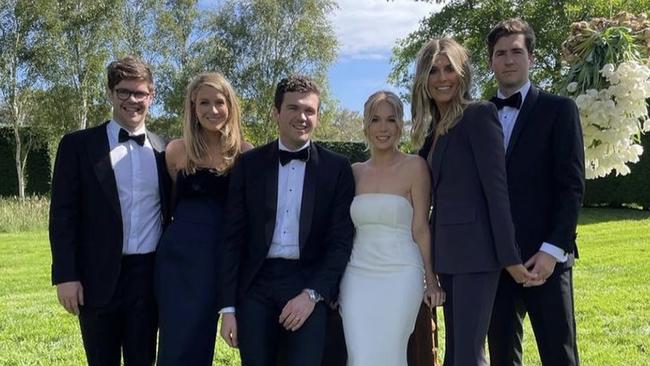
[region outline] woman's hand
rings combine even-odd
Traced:
[[[441,306],[445,302],[446,296],[445,292],[439,285],[437,280],[433,276],[433,278],[426,280],[426,287],[424,292],[424,296],[423,300],[427,306],[431,309],[437,306]]]

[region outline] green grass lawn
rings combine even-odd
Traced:
[[[582,365],[650,365],[650,213],[631,210],[585,209],[582,213],[578,237],[581,257],[574,270],[579,349]],[[50,256],[47,232],[41,231],[0,234],[0,365],[80,365],[85,363],[78,326],[75,318],[69,315],[58,305],[54,288],[50,284]],[[215,365],[239,365],[238,354],[219,341],[215,358]],[[525,365],[540,365],[529,326],[525,335]]]

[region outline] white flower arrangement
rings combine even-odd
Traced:
[[[617,175],[630,174],[629,163],[637,163],[644,149],[640,144],[640,135],[650,130],[646,100],[650,97],[650,21],[645,13],[637,15],[623,12],[610,19],[597,18],[572,24],[570,37],[563,43],[563,57],[568,67],[564,82],[560,89],[575,100],[580,113],[585,149],[586,178],[591,179],[605,176],[615,171]]]
[[[617,175],[625,175],[631,173],[627,163],[636,163],[643,152],[643,148],[639,143],[640,133],[650,130],[646,101],[650,96],[650,67],[634,61],[622,62],[618,67],[607,63],[600,71],[601,75],[607,80],[609,87],[600,90],[590,89],[574,98],[580,112],[585,148],[586,178],[591,179],[605,176],[615,170]],[[577,82],[567,84],[567,92],[574,93],[578,88]]]

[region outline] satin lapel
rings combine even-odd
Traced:
[[[512,151],[515,147],[522,130],[524,129],[528,122],[537,99],[539,93],[537,89],[531,85],[518,116],[512,133],[510,138],[506,152],[506,162],[508,162],[510,156]]]
[[[318,176],[319,170],[319,159],[318,150],[313,142],[310,145],[310,157],[306,164],[301,203],[299,226],[299,246],[302,250],[311,229],[313,214],[315,203],[316,188],[320,180]]]
[[[431,167],[432,171],[432,188],[434,193],[440,179],[442,162],[449,141],[450,135],[454,132],[453,129],[438,138],[435,145],[432,157],[432,163]]]
[[[161,138],[153,133],[147,132],[147,136],[153,148],[156,161],[159,191],[161,206],[161,211],[164,221],[166,220],[169,214],[167,204],[168,206],[168,191],[165,160],[164,158],[165,144]]]
[[[265,180],[265,215],[266,219],[265,224],[265,238],[267,246],[270,246],[272,239],[275,226],[277,209],[278,181],[278,167],[279,163],[278,152],[278,144],[277,141],[269,145],[269,150],[267,156],[268,159],[264,159],[262,162],[263,166],[259,169],[266,169]]]
[[[106,128],[106,122],[97,128],[93,129],[93,133],[87,141],[86,148],[95,174],[97,178],[102,191],[107,197],[111,207],[121,220],[122,220],[118,193],[116,183],[115,175],[111,164],[109,143]]]

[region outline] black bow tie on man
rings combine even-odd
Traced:
[[[499,110],[506,106],[514,108],[519,109],[521,108],[522,100],[522,96],[520,92],[518,92],[505,99],[503,99],[496,97],[492,97],[491,101],[497,108]]]
[[[281,165],[283,166],[290,162],[290,161],[294,159],[300,160],[306,162],[309,158],[310,153],[309,152],[309,148],[305,148],[298,151],[291,151],[279,150],[279,157]]]
[[[121,143],[125,142],[129,140],[133,140],[134,141],[141,146],[143,146],[145,141],[145,134],[133,135],[129,135],[129,133],[124,129],[120,129],[118,136],[118,142]]]

